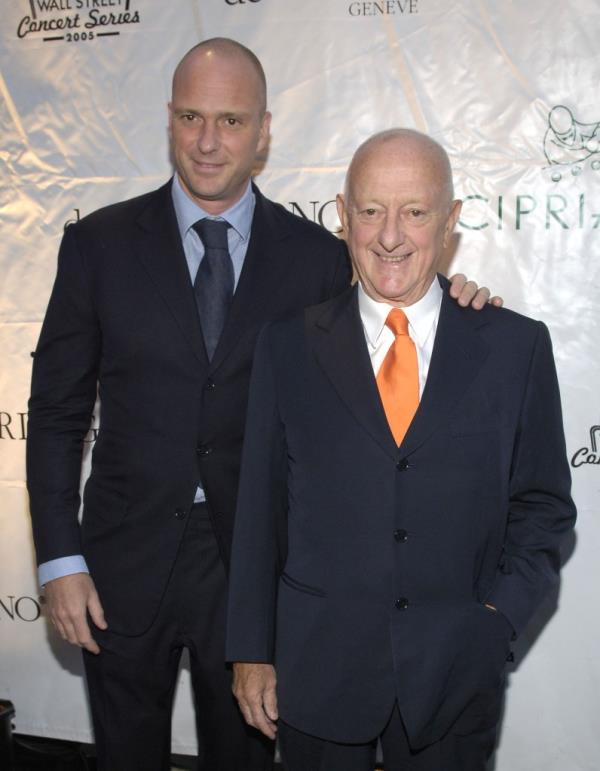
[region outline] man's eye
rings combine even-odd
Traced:
[[[194,114],[190,113],[185,113],[181,115],[182,120],[186,122],[190,122],[194,120],[196,116]]]
[[[362,213],[366,216],[371,217],[373,216],[377,213],[376,209],[372,208],[368,208],[362,211]]]
[[[235,126],[239,125],[239,123],[238,119],[232,117],[228,117],[226,120],[226,124],[229,126]]]
[[[419,209],[411,209],[409,213],[411,217],[415,218],[419,218],[424,216],[425,212]]]

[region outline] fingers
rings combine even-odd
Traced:
[[[450,294],[453,298],[458,299],[467,281],[466,275],[459,273],[450,277]]]
[[[274,687],[266,690],[264,694],[263,704],[264,710],[268,718],[272,721],[277,721],[278,717],[278,713],[276,691]]]
[[[104,612],[97,593],[95,589],[94,589],[88,600],[88,604],[87,608],[91,618],[96,627],[102,629],[106,629],[108,625],[105,619]]]
[[[450,291],[452,296],[457,299],[459,305],[463,307],[467,307],[471,305],[477,310],[483,308],[488,301],[491,293],[487,287],[478,288],[478,285],[473,281],[467,280],[463,274],[458,274],[453,277]]]
[[[234,674],[233,691],[245,720],[251,726],[262,732],[266,736],[271,739],[275,739],[277,727],[275,722],[277,718],[276,683],[275,670],[271,665],[256,663],[238,663],[234,663]]]
[[[491,293],[487,287],[478,288],[478,286],[474,281],[468,280],[462,274],[458,274],[453,278],[450,290],[451,296],[455,298],[460,306],[465,307],[472,305],[475,309],[480,310],[487,302]]]
[[[490,290],[486,287],[477,288],[476,282],[468,281],[459,298],[459,304],[460,304],[466,307],[470,304],[477,310],[481,309],[488,303],[490,296]]]
[[[92,636],[87,619],[88,603],[92,601],[95,613],[99,620],[104,621],[102,610],[94,585],[89,575],[82,573],[78,573],[55,579],[47,583],[45,591],[48,614],[53,624],[63,639],[96,654],[101,651]],[[103,629],[107,627],[105,621]]]
[[[486,287],[478,288],[476,282],[467,280],[466,275],[459,273],[451,277],[450,295],[457,300],[459,305],[463,307],[472,306],[475,310],[480,310],[489,302],[496,307],[503,307],[503,298],[499,296],[493,296],[490,300],[490,290]]]

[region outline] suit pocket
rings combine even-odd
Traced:
[[[114,526],[120,525],[126,516],[128,507],[125,498],[118,492],[104,487],[98,483],[95,477],[91,476],[86,483],[84,495],[83,524],[89,526],[94,522],[100,521],[107,525]]]
[[[281,581],[287,586],[292,589],[318,597],[326,598],[326,593],[321,589],[298,581],[285,572],[283,572],[280,577]]]

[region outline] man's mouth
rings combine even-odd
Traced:
[[[209,162],[203,161],[193,161],[194,167],[198,170],[204,172],[217,172],[222,169],[224,164],[220,163]]]
[[[412,254],[412,251],[404,254],[383,254],[380,252],[374,252],[377,258],[383,262],[389,264],[399,264],[407,260]]]

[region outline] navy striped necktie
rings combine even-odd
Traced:
[[[205,218],[196,222],[192,227],[200,238],[204,247],[204,254],[194,281],[194,291],[206,348],[209,360],[212,359],[222,332],[232,300],[234,288],[234,277],[233,266],[228,247],[227,231],[230,226],[226,221]]]

